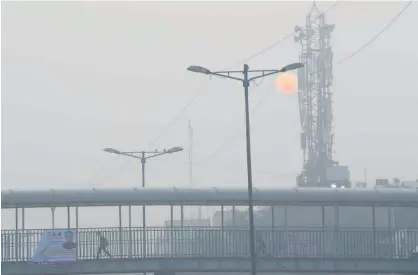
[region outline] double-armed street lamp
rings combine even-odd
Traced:
[[[166,149],[162,150],[148,151],[142,151],[124,152],[111,148],[105,148],[104,151],[109,153],[126,156],[142,160],[141,161],[142,169],[141,168],[142,174],[142,187],[145,187],[145,165],[147,160],[151,158],[157,157],[162,155],[175,153],[178,152],[183,151],[183,147],[174,147],[167,150]],[[145,204],[142,208],[143,212],[142,214],[143,238],[143,256],[146,252],[146,229],[145,231],[146,223],[146,217]]]
[[[166,149],[159,151],[160,150],[150,151],[142,151],[126,152],[122,152],[118,150],[111,148],[105,148],[104,151],[108,153],[110,153],[127,156],[129,157],[136,158],[141,160],[142,170],[142,187],[145,187],[145,166],[147,159],[157,157],[162,155],[175,153],[178,152],[183,151],[183,147],[174,147],[167,150]]]
[[[212,75],[239,81],[243,83],[244,88],[245,102],[246,130],[246,147],[247,169],[248,191],[249,220],[250,234],[250,243],[251,271],[252,275],[256,275],[256,260],[254,223],[253,200],[252,170],[251,165],[251,152],[249,110],[249,88],[251,81],[271,75],[298,69],[304,66],[302,63],[292,63],[278,70],[277,69],[267,70],[249,70],[249,67],[246,63],[242,71],[212,71],[206,68],[199,66],[191,66],[186,69],[189,71],[208,75]],[[231,76],[235,74],[243,74],[243,78]],[[254,73],[258,75],[249,78],[249,73]]]

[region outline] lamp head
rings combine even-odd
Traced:
[[[211,74],[211,71],[203,67],[199,66],[198,66],[192,65],[194,66],[190,66],[186,69],[189,71],[197,73],[208,74],[206,75]]]
[[[285,72],[297,69],[304,67],[304,64],[300,63],[294,63],[290,64],[284,67],[279,71],[284,72]]]
[[[120,154],[120,151],[117,150],[112,148],[105,148],[104,151],[109,153]]]
[[[175,147],[168,149],[166,152],[169,154],[177,152],[183,151],[183,148],[181,147]]]

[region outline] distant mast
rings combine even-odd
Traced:
[[[192,187],[193,187],[193,137],[194,133],[192,125],[190,119],[188,122],[188,128],[189,148],[189,186]],[[198,219],[201,220],[202,218],[202,211],[201,206],[198,206]]]
[[[193,185],[193,175],[192,171],[193,165],[192,159],[193,161],[193,129],[190,121],[188,121],[188,129],[189,147],[189,184],[191,188]]]

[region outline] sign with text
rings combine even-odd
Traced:
[[[73,229],[56,229],[52,230],[43,230],[41,237],[34,254],[30,261],[32,263],[63,263],[74,262],[76,261],[77,247],[77,231]]]

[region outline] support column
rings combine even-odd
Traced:
[[[76,239],[77,237],[76,242],[79,243],[79,219],[78,206],[76,206],[75,209],[75,223],[76,237]],[[76,259],[78,259],[79,251],[80,247],[81,246],[77,245],[76,252]]]
[[[234,251],[238,251],[238,245],[239,239],[240,237],[238,232],[237,234],[236,225],[236,208],[234,204],[232,207],[232,219],[233,235],[233,243]]]
[[[18,262],[20,260],[19,257],[20,246],[19,241],[19,226],[18,222],[19,216],[19,210],[17,206],[15,209],[15,258]]]
[[[67,228],[70,229],[71,227],[71,216],[70,209],[71,211],[69,204],[67,207]]]
[[[236,224],[236,211],[235,206],[236,205],[232,206],[232,219],[233,227],[235,230]]]
[[[146,230],[146,210],[145,205],[142,205],[142,256],[144,259],[147,255],[146,250],[147,245],[146,241],[147,237]]]
[[[339,207],[340,206],[336,205],[334,207],[334,235],[335,249],[335,253],[339,253],[341,252],[340,239],[340,235],[339,228],[340,230],[339,213]]]
[[[75,228],[77,231],[78,233],[79,225],[79,218],[78,207],[79,206],[75,207]]]
[[[275,231],[275,207],[273,206],[271,206],[271,243],[272,241],[271,245],[272,249],[271,250],[275,257],[277,248],[276,250]]]
[[[129,252],[129,258],[132,258],[132,220],[131,205],[129,205],[128,208],[128,219],[129,235],[129,249],[128,254]]]
[[[22,208],[21,210],[22,215],[21,219],[22,229],[22,236],[21,240],[22,244],[22,252],[23,260],[26,261],[28,260],[30,256],[29,257],[30,252],[29,247],[29,231],[28,233],[25,229],[25,208]],[[26,250],[25,252],[23,251]],[[26,242],[25,240],[26,238]],[[25,248],[27,249],[24,249]]]
[[[288,226],[288,209],[286,205],[284,208],[284,223],[285,229],[287,232]]]
[[[171,228],[170,233],[171,243],[170,256],[175,255],[177,255],[177,248],[176,243],[174,239],[174,209],[173,205],[170,205],[170,219],[171,225],[170,223]]]
[[[326,251],[325,236],[326,232],[325,227],[326,227],[325,220],[325,215],[326,217],[325,210],[325,206],[321,206],[321,210],[322,226],[321,243],[321,251],[320,255],[321,257],[325,257],[329,255],[326,255]]]
[[[225,229],[224,228],[224,207],[225,206],[221,205],[221,230]]]
[[[224,205],[221,205],[221,255],[224,256],[225,247],[224,246]]]
[[[51,207],[50,209],[51,209],[52,226],[52,229],[55,229],[55,207]]]
[[[180,207],[180,230],[181,228],[180,237],[180,250],[181,255],[184,255],[184,207],[182,204]]]
[[[120,204],[118,207],[119,225],[119,257],[122,258],[123,256],[123,240],[122,223],[122,207]]]
[[[373,236],[373,249],[374,255],[377,259],[378,257],[377,245],[376,234],[376,227],[375,210],[376,206],[373,206],[372,209],[372,220]]]

